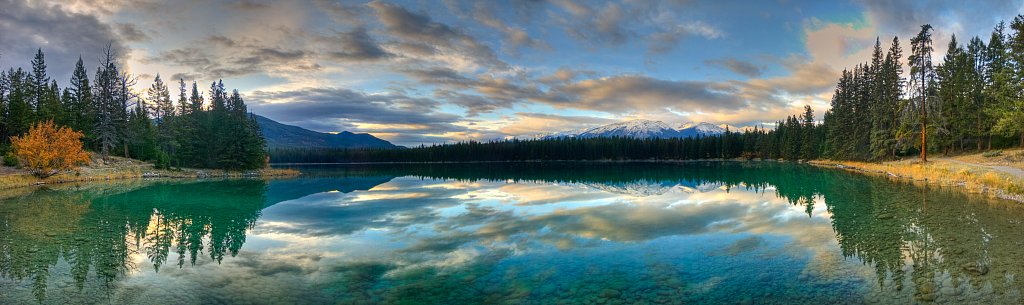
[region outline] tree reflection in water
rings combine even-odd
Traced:
[[[1022,285],[1013,279],[1024,267],[1017,259],[1023,254],[1020,220],[1024,215],[1020,205],[961,194],[954,190],[931,188],[798,165],[767,162],[714,162],[706,163],[551,163],[376,165],[303,167],[303,178],[270,181],[242,180],[196,182],[152,182],[90,187],[68,190],[39,190],[31,194],[0,200],[0,278],[31,282],[37,300],[45,300],[51,268],[66,261],[78,290],[88,283],[112,286],[120,276],[140,270],[135,261],[148,261],[157,272],[168,263],[184,269],[204,255],[217,262],[239,254],[249,230],[253,229],[265,207],[330,191],[361,192],[403,176],[448,181],[575,185],[636,197],[664,195],[668,190],[746,192],[782,198],[805,211],[809,218],[823,204],[842,255],[873,267],[879,292],[867,299],[910,294],[919,301],[935,300],[941,294],[997,293],[1006,296],[1002,301],[1018,300]],[[641,242],[674,235],[697,234],[704,231],[683,232],[676,225],[657,223],[623,223],[638,220],[622,217],[620,213],[651,210],[644,206],[600,206],[596,215],[612,225],[626,225],[645,232],[620,232],[587,228],[582,215],[555,212],[526,219],[513,214],[503,214],[468,205],[465,219],[474,219],[472,213],[484,215],[469,225],[514,231],[510,232],[489,231],[488,235],[457,229],[468,224],[436,222],[438,244],[412,242],[395,255],[448,250],[483,239],[504,240],[519,232],[536,243],[551,243],[561,248],[584,247],[587,240]],[[464,280],[487,277],[490,267],[468,268],[458,275],[429,268],[407,274],[404,281],[383,276],[401,267],[387,262],[361,262],[332,268],[343,285],[331,288],[334,299],[397,301],[403,298],[450,301],[454,295],[468,296],[480,291]],[[495,266],[512,252],[497,251],[479,257],[473,264]],[[520,285],[484,289],[496,293],[466,301],[500,301],[498,290],[523,288],[522,278],[513,280]],[[320,232],[354,232],[359,227],[323,228]],[[409,208],[399,205],[380,208],[385,212]],[[417,295],[427,291],[442,291],[440,295]],[[513,243],[514,247],[530,247],[531,243]],[[763,243],[762,239],[743,239],[749,243]],[[646,221],[666,221],[677,218],[666,217]],[[341,224],[322,221],[324,227]],[[661,264],[657,271],[673,267]]]
[[[172,250],[177,254],[179,267],[183,267],[187,258],[192,264],[205,248],[208,255],[219,262],[227,254],[235,256],[244,242],[246,230],[251,229],[260,214],[267,182],[255,180],[228,181],[196,183],[159,182],[146,185],[120,185],[67,191],[39,190],[27,196],[6,199],[0,202],[0,276],[17,280],[32,279],[34,293],[40,301],[44,299],[50,268],[63,259],[70,264],[70,272],[79,290],[91,276],[108,285],[119,276],[137,269],[130,257],[135,254],[145,253],[157,271],[166,261]]]

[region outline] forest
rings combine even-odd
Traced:
[[[134,90],[138,78],[124,71],[118,66],[114,52],[108,47],[90,80],[83,60],[79,58],[67,86],[63,88],[59,87],[57,81],[48,76],[44,53],[40,48],[31,63],[31,69],[13,68],[0,72],[0,155],[9,156],[12,137],[22,135],[38,122],[50,122],[83,133],[82,146],[105,157],[116,156],[153,162],[159,168],[193,168],[250,169],[260,168],[266,165],[265,141],[255,121],[237,90],[230,93],[226,90],[222,81],[213,82],[205,97],[194,81],[189,88],[184,80],[178,79],[179,94],[175,105],[167,84],[157,75],[149,88],[141,93]],[[16,159],[7,157],[4,165],[14,165]]]
[[[940,64],[935,64],[932,34],[934,29],[927,24],[910,40],[911,50],[905,59],[898,36],[884,49],[880,38],[876,40],[871,57],[865,62],[842,72],[828,110],[821,121],[816,121],[811,108],[774,124],[774,128],[758,127],[704,138],[664,139],[602,138],[516,139],[481,142],[471,141],[394,150],[380,149],[324,149],[316,148],[274,149],[269,152],[273,163],[399,162],[462,161],[585,160],[684,160],[730,158],[764,158],[794,160],[807,160],[820,158],[879,162],[918,155],[926,161],[928,153],[948,154],[1024,145],[1024,15],[1018,15],[1008,26],[1003,21],[995,26],[987,42],[976,36],[963,45],[954,35]]]

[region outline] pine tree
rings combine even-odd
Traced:
[[[936,67],[936,97],[935,101],[936,119],[933,123],[935,134],[933,141],[945,150],[944,151],[947,155],[956,140],[963,139],[967,130],[965,121],[963,117],[969,110],[969,94],[966,80],[967,56],[965,51],[957,42],[955,35],[953,35],[947,49],[943,64]]]
[[[932,27],[928,24],[924,24],[917,36],[911,40],[912,48],[912,53],[908,59],[908,64],[910,68],[912,97],[909,109],[912,111],[910,116],[915,119],[913,123],[919,128],[920,144],[920,153],[922,162],[927,162],[927,138],[929,131],[929,123],[930,109],[933,105],[930,102],[932,97],[935,74],[932,63],[931,53],[933,49],[932,44],[931,33]]]
[[[988,59],[986,55],[987,46],[979,37],[975,36],[969,43],[967,51],[970,63],[969,86],[972,113],[966,114],[972,117],[973,121],[970,125],[968,134],[973,137],[975,143],[976,149],[980,151],[985,140],[989,135],[989,130],[992,124],[992,120],[986,109],[993,107],[984,92],[986,85],[985,80],[986,68],[988,64]]]
[[[68,121],[65,117],[65,112],[59,95],[60,91],[55,80],[48,85],[43,85],[42,95],[38,101],[37,120],[42,121],[53,121],[60,126],[67,126]]]
[[[193,81],[189,101],[189,112],[187,124],[185,128],[188,132],[185,137],[183,146],[188,146],[190,156],[186,159],[182,159],[182,163],[193,166],[205,164],[199,167],[205,167],[206,153],[207,143],[199,134],[210,134],[210,130],[206,128],[205,124],[206,120],[206,114],[203,108],[204,102],[204,98],[199,92],[196,81]]]
[[[7,142],[9,141],[8,130],[10,122],[8,97],[11,91],[10,86],[10,82],[6,71],[0,70],[0,156],[7,153]]]
[[[35,118],[31,101],[34,95],[34,91],[31,82],[30,75],[22,69],[10,69],[7,74],[8,87],[7,106],[8,115],[7,130],[7,137],[20,135],[28,131],[33,125]]]
[[[96,136],[97,145],[101,153],[104,157],[108,155],[112,149],[122,142],[121,135],[117,126],[118,106],[120,97],[118,80],[120,75],[114,63],[114,55],[109,45],[108,46],[103,60],[97,69],[93,91],[94,108],[96,111],[96,125],[94,129]]]
[[[94,128],[96,124],[96,111],[89,79],[81,57],[79,57],[74,70],[70,81],[68,90],[71,95],[71,99],[66,104],[69,120],[69,126],[75,130],[80,131],[84,134],[84,141],[88,147],[92,147],[92,144],[95,140]]]
[[[877,161],[895,159],[897,151],[897,128],[899,117],[898,115],[903,92],[902,65],[900,61],[902,57],[902,51],[900,47],[898,37],[894,37],[883,61],[881,70],[877,81],[881,87],[880,97],[874,106],[877,123],[874,127],[873,159]]]
[[[991,92],[999,102],[993,113],[997,120],[992,131],[1008,136],[1019,135],[1020,145],[1024,147],[1024,95],[1022,97],[1024,73],[1024,49],[1024,15],[1019,15],[1011,22],[1010,27],[1014,32],[1008,38],[1006,57],[1003,67],[995,66],[998,70],[993,72],[993,88]]]
[[[126,156],[141,160],[150,161],[158,161],[159,155],[156,140],[156,132],[149,117],[147,103],[143,100],[139,100],[133,109],[128,113],[127,130],[125,140],[127,149]]]
[[[804,112],[801,117],[801,122],[803,125],[803,141],[802,139],[803,146],[802,159],[809,160],[813,160],[818,158],[818,152],[820,148],[815,144],[818,143],[818,138],[813,109],[808,105],[804,105]]]
[[[31,63],[32,67],[32,77],[30,83],[30,87],[32,91],[30,102],[34,111],[39,112],[42,103],[47,98],[50,80],[46,73],[47,66],[45,62],[44,55],[40,47]]]

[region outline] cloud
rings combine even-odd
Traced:
[[[484,26],[499,31],[502,36],[502,51],[507,54],[517,55],[519,48],[533,48],[541,50],[551,50],[551,46],[546,42],[536,38],[522,27],[514,25],[513,21],[502,17],[502,13],[508,14],[518,13],[520,17],[528,23],[535,11],[539,11],[543,5],[543,1],[526,1],[508,2],[486,1],[463,2],[451,0],[445,0],[444,4],[450,12],[462,18],[471,19]]]
[[[965,37],[987,34],[998,21],[1003,20],[1008,21],[1024,9],[1024,3],[1014,0],[974,1],[974,2],[950,0],[928,1],[896,1],[874,0],[858,0],[860,4],[865,7],[872,21],[877,23],[880,30],[890,32],[908,38],[919,31],[921,25],[931,23],[938,30],[961,34]]]
[[[94,16],[65,11],[61,6],[53,6],[21,0],[0,0],[0,39],[0,65],[9,66],[28,67],[37,50],[41,48],[45,55],[49,75],[60,83],[65,85],[80,55],[87,66],[95,66],[109,43],[123,63],[129,51],[114,28],[102,22]]]
[[[742,61],[734,58],[724,58],[720,59],[705,60],[705,64],[722,67],[728,70],[741,75],[749,77],[757,77],[763,74],[765,67],[754,64],[746,61]]]
[[[602,46],[620,46],[627,45],[637,38],[648,43],[648,54],[655,54],[667,52],[674,48],[686,37],[700,37],[706,39],[718,39],[726,36],[725,32],[717,27],[702,21],[678,17],[674,12],[689,4],[682,1],[669,2],[651,1],[628,1],[619,3],[609,2],[600,7],[580,3],[573,0],[558,0],[552,2],[568,16],[556,16],[556,20],[562,25],[569,36],[595,47]]]
[[[687,37],[694,36],[702,37],[706,39],[716,39],[724,37],[725,33],[722,30],[700,21],[692,21],[681,23],[678,21],[673,20],[671,21],[663,22],[662,29],[648,36],[647,38],[649,46],[648,52],[654,54],[668,52],[678,45],[681,40]]]
[[[348,5],[344,4],[339,1],[325,0],[316,0],[315,3],[318,8],[329,13],[334,21],[339,23],[346,24],[362,25],[364,23],[361,17],[366,15],[366,9],[362,6]]]
[[[119,35],[125,40],[131,42],[146,42],[152,39],[142,30],[138,28],[135,24],[127,23],[117,23],[115,27]]]
[[[612,113],[619,113],[640,110],[672,109],[676,111],[696,112],[701,111],[731,111],[744,107],[747,102],[734,95],[734,88],[723,84],[699,81],[674,81],[658,79],[640,75],[623,75],[611,77],[584,80],[571,84],[554,88],[553,90],[565,96],[561,99],[548,101],[552,106],[596,110]]]
[[[387,58],[392,56],[392,54],[382,49],[363,27],[359,27],[349,32],[339,33],[332,40],[328,40],[332,47],[341,49],[337,51],[328,51],[327,56],[331,58],[344,60],[367,61],[372,61]]]
[[[246,96],[246,101],[253,112],[287,124],[296,125],[323,132],[351,131],[356,132],[369,132],[389,140],[396,140],[402,144],[410,144],[417,145],[421,143],[441,142],[451,139],[444,136],[469,131],[466,127],[454,124],[462,121],[460,116],[439,112],[440,102],[426,98],[419,98],[396,94],[366,94],[346,89],[334,88],[304,88],[290,91],[256,91]]]
[[[469,94],[465,94],[457,92],[445,90],[439,90],[435,92],[435,96],[455,105],[465,108],[467,111],[467,116],[473,117],[483,113],[488,113],[502,108],[506,108],[510,107],[509,103],[486,98],[482,96]]]
[[[263,2],[252,0],[238,0],[230,2],[226,5],[232,9],[246,11],[267,9],[271,7],[269,4]]]
[[[625,24],[626,16],[631,14],[627,13],[623,7],[616,3],[608,3],[599,9],[570,0],[561,0],[554,3],[568,13],[568,17],[562,20],[567,34],[579,40],[597,45],[610,45],[615,46],[625,44],[634,33],[626,28]]]
[[[397,5],[375,1],[368,4],[376,13],[378,18],[389,34],[402,40],[406,43],[413,43],[426,44],[436,49],[444,52],[446,56],[455,56],[462,57],[476,64],[487,67],[506,68],[507,64],[500,60],[490,47],[483,44],[471,36],[457,29],[442,23],[436,22],[424,13],[415,13]]]
[[[554,132],[576,129],[583,127],[594,127],[615,122],[616,120],[611,119],[586,116],[570,116],[541,113],[516,113],[514,118],[506,125],[500,128],[499,131],[508,135],[526,137],[548,134]]]
[[[431,67],[433,68],[417,69],[408,69],[400,71],[412,77],[418,81],[418,82],[430,84],[444,84],[454,86],[454,87],[465,88],[476,82],[475,80],[460,74],[453,69],[441,67]]]
[[[191,70],[188,74],[199,75],[207,79],[216,79],[264,73],[272,75],[285,74],[289,71],[309,73],[321,69],[321,65],[315,61],[316,52],[300,49],[287,49],[257,42],[244,42],[221,36],[215,35],[205,38],[205,48],[195,47],[186,47],[168,50],[143,59],[142,63],[162,63],[187,68]]]

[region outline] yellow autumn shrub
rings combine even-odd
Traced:
[[[27,133],[21,136],[11,137],[13,152],[20,161],[22,166],[32,170],[33,174],[41,178],[48,177],[65,170],[70,170],[81,164],[89,162],[89,156],[83,149],[81,139],[83,134],[70,128],[55,125],[52,120],[35,124]]]

